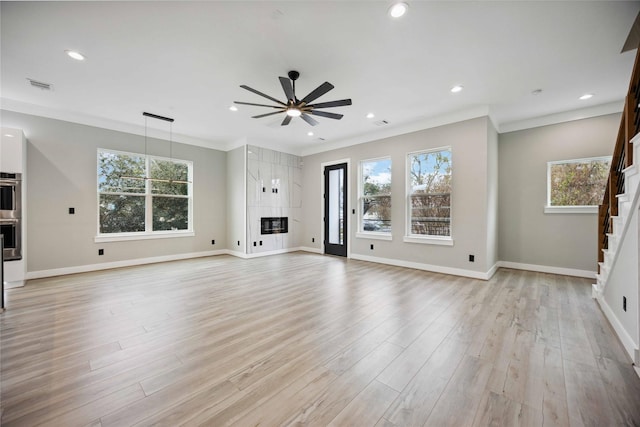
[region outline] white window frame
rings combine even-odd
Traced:
[[[576,214],[580,213],[593,214],[598,214],[598,205],[566,206],[551,206],[551,169],[553,165],[572,163],[586,163],[594,161],[607,161],[611,162],[613,156],[597,156],[597,157],[552,161],[547,162],[546,194],[546,203],[544,209],[544,214]]]
[[[390,232],[380,231],[368,231],[364,230],[363,217],[364,213],[362,200],[364,195],[363,168],[363,163],[369,163],[384,160],[388,160],[390,163],[390,171],[393,181],[393,162],[391,156],[381,157],[361,160],[358,164],[358,195],[357,199],[358,205],[358,215],[357,219],[358,229],[356,232],[356,237],[361,238],[381,240],[392,240],[393,226],[392,222],[392,229]]]
[[[193,225],[193,162],[188,160],[149,155],[138,153],[108,149],[98,148],[96,160],[98,164],[101,153],[108,153],[122,155],[141,157],[145,158],[145,168],[147,176],[150,169],[151,160],[155,160],[166,161],[185,164],[188,166],[188,195],[179,198],[188,198],[188,230],[170,230],[152,231],[153,221],[152,203],[154,195],[151,192],[151,188],[149,180],[145,180],[145,193],[136,193],[135,196],[140,196],[145,197],[145,231],[141,232],[109,233],[100,233],[100,195],[110,193],[101,193],[99,188],[98,173],[96,168],[97,219],[96,217],[97,233],[93,241],[97,243],[105,242],[126,241],[183,237],[190,237],[195,236]]]
[[[451,194],[450,213],[450,236],[423,235],[411,233],[411,157],[417,154],[432,153],[442,151],[449,151],[451,156],[451,164],[452,170],[451,174],[452,188],[454,179],[453,168],[453,151],[451,146],[444,146],[442,147],[432,148],[408,152],[405,157],[405,164],[406,168],[405,177],[405,183],[406,187],[405,194],[405,218],[406,220],[405,235],[402,240],[407,243],[429,244],[431,245],[454,246],[453,231],[453,190]]]

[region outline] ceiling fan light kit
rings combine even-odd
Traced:
[[[289,107],[286,112],[288,116],[294,117],[298,117],[301,116],[302,112],[302,111],[297,108],[293,107]]]
[[[393,18],[397,18],[401,17],[407,12],[408,8],[408,4],[404,2],[398,2],[394,4],[389,8],[389,15]]]
[[[252,116],[252,118],[260,118],[282,113],[286,113],[285,117],[281,125],[287,126],[294,117],[300,117],[312,127],[320,123],[310,116],[312,115],[339,120],[344,116],[341,114],[317,110],[320,109],[352,105],[351,99],[347,99],[311,104],[309,104],[335,87],[330,83],[326,81],[300,100],[295,96],[295,83],[301,73],[292,70],[288,72],[288,77],[279,77],[280,82],[286,97],[288,101],[284,102],[245,85],[239,86],[242,88],[270,100],[278,105],[259,104],[239,101],[233,101],[237,104],[273,108],[278,111]]]

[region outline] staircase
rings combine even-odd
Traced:
[[[604,197],[598,211],[598,270],[591,294],[596,299],[635,365],[640,367],[640,273],[639,269],[640,251],[640,217],[638,213],[640,206],[640,73],[639,60],[640,56],[637,52],[633,71],[619,129]]]
[[[606,245],[600,248],[600,253],[598,265],[598,272],[596,275],[596,283],[594,286],[594,299],[598,294],[602,294],[607,284],[610,272],[615,265],[620,245],[625,237],[632,217],[632,208],[638,209],[638,201],[640,193],[640,171],[637,164],[633,164],[621,171],[624,188],[623,192],[615,195],[615,200],[616,208],[609,210],[617,213],[617,215],[599,215],[602,219],[601,224],[602,228],[606,230],[605,236],[601,236],[601,240],[606,239]],[[633,156],[640,159],[640,133],[631,140]]]

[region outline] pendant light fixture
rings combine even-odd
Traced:
[[[147,118],[151,118],[169,122],[169,160],[171,164],[173,164],[172,151],[172,127],[174,120],[173,118],[166,117],[146,112],[143,112],[143,116],[145,117],[145,158],[147,155]],[[174,183],[187,184],[191,182],[187,180],[182,180],[170,178],[171,179],[165,179],[146,177],[146,179],[150,181]]]
[[[164,121],[169,122],[169,162],[173,165],[172,150],[172,125],[175,119],[171,118],[162,116],[147,112],[143,112],[143,116],[145,117],[144,150],[144,155],[146,160],[148,156],[147,154],[148,136],[148,122],[147,118],[150,118]],[[161,182],[184,184],[188,184],[192,181],[169,178],[169,179],[154,178],[147,176],[143,178],[137,177],[122,176],[122,178],[131,179],[150,181]]]

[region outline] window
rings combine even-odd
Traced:
[[[390,238],[391,228],[391,158],[382,158],[378,159],[361,161],[359,171],[359,214],[360,223],[359,232],[365,234],[358,237],[371,237],[376,234],[380,233]]]
[[[451,182],[452,170],[451,151],[449,147],[440,149],[410,153],[407,158],[408,184],[408,196],[407,203],[408,219],[407,236],[404,241],[426,243],[451,244],[451,194],[452,186]]]
[[[547,162],[547,204],[545,209],[546,213],[567,212],[593,212],[597,212],[597,207],[602,201],[604,194],[610,166],[611,157],[590,158]]]
[[[192,231],[192,187],[191,183],[192,169],[192,162],[148,156],[139,154],[110,151],[98,149],[98,187],[99,221],[98,236],[141,236],[159,234],[173,234]]]

